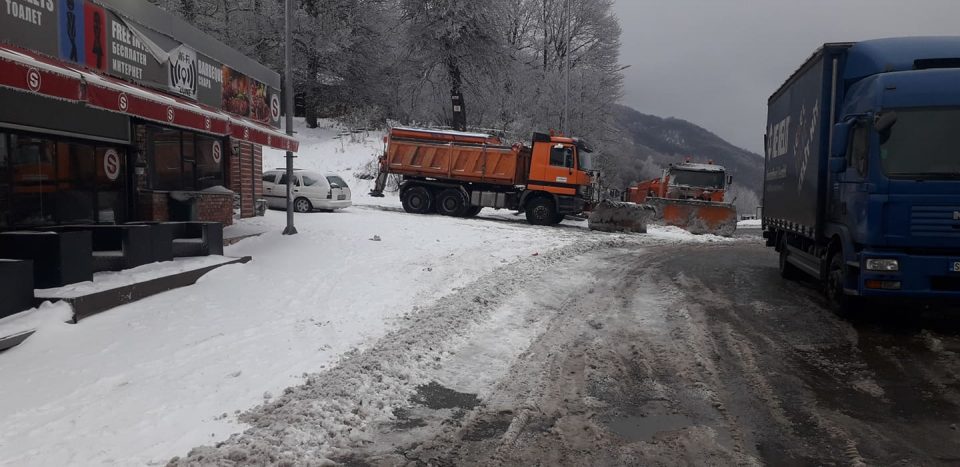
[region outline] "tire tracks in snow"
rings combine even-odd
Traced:
[[[336,366],[325,372],[307,375],[302,385],[286,389],[281,396],[240,416],[240,421],[250,424],[250,428],[214,446],[196,447],[186,457],[172,459],[169,465],[204,465],[217,463],[315,465],[330,464],[329,458],[346,455],[372,443],[371,437],[382,424],[395,420],[395,409],[408,406],[418,387],[431,381],[431,376],[450,355],[445,343],[465,337],[471,328],[481,322],[494,310],[538,278],[589,252],[630,245],[660,243],[643,237],[615,235],[585,236],[573,244],[509,264],[483,276],[470,284],[404,317],[405,325],[387,335],[366,351],[354,351],[344,355]]]

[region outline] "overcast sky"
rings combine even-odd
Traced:
[[[622,28],[621,62],[626,65],[623,103],[645,113],[666,117],[678,117],[702,126],[734,144],[757,153],[762,153],[767,99],[800,64],[825,42],[857,41],[872,38],[911,35],[960,35],[960,0],[614,0]]]

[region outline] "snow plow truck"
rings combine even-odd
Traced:
[[[737,224],[737,214],[734,205],[724,200],[727,187],[732,181],[732,177],[726,175],[725,168],[710,161],[705,164],[686,161],[680,164],[672,164],[664,170],[660,178],[641,182],[629,188],[626,194],[627,201],[652,206],[655,210],[654,221],[659,221],[667,225],[677,226],[696,234],[711,234],[730,236],[735,232]]]
[[[419,214],[436,213],[447,216],[468,217],[476,215],[482,208],[507,209],[525,213],[528,223],[536,225],[557,225],[567,214],[576,215],[589,209],[592,192],[592,179],[591,149],[580,139],[535,132],[530,148],[522,144],[506,145],[500,138],[486,134],[410,128],[392,128],[385,137],[385,150],[379,161],[379,171],[371,196],[382,197],[389,173],[402,176],[399,193],[403,208],[406,212]]]

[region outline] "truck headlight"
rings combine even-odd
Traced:
[[[899,272],[899,263],[897,259],[867,259],[865,267],[868,271],[891,272]]]

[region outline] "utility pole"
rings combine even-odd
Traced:
[[[564,12],[565,12],[565,28],[566,35],[565,44],[565,83],[564,106],[561,130],[564,135],[569,135],[569,126],[568,122],[569,108],[569,94],[570,72],[571,37],[570,4],[570,0],[565,0]]]
[[[292,138],[293,134],[293,120],[294,106],[291,64],[292,33],[291,31],[292,15],[291,0],[285,0],[285,45],[284,98],[286,134]],[[286,175],[287,179],[286,190],[286,205],[287,223],[282,235],[293,235],[298,233],[294,225],[294,215],[292,195],[293,177],[293,164],[294,154],[289,149],[286,153]]]

